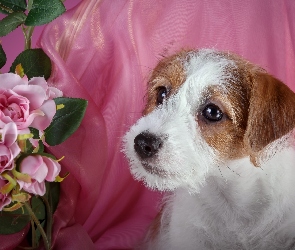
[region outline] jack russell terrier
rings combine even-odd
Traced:
[[[161,211],[151,226],[141,249],[166,250],[203,250],[207,249],[226,250],[264,250],[295,249],[295,147],[293,129],[295,125],[295,95],[286,85],[263,70],[236,55],[208,49],[200,50],[185,50],[162,60],[153,71],[148,84],[147,104],[144,110],[144,115],[124,136],[124,152],[129,160],[131,171],[135,179],[143,181],[148,188],[169,192],[164,197]]]

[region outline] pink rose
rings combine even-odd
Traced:
[[[1,212],[3,208],[11,203],[11,198],[9,194],[2,194],[0,191],[0,210]],[[0,189],[5,185],[7,184],[7,181],[0,178]]]
[[[45,194],[46,190],[45,185],[45,181],[51,182],[55,180],[59,173],[61,168],[60,164],[56,161],[50,158],[45,156],[35,155],[30,155],[23,159],[20,165],[20,172],[26,174],[30,175],[32,179],[31,183],[24,182],[20,180],[18,180],[21,189],[23,189],[28,192],[34,194],[42,196]]]
[[[30,85],[37,85],[42,87],[46,93],[47,100],[52,100],[54,98],[61,97],[63,96],[63,92],[58,89],[54,87],[50,87],[49,84],[49,82],[45,82],[47,81],[42,77],[33,77],[29,82]]]
[[[15,157],[20,153],[20,149],[16,141],[17,139],[17,128],[16,124],[12,123],[9,123],[4,125],[3,129],[0,130],[1,137],[0,146],[0,174],[3,172],[7,170],[11,170],[13,167],[13,162]]]
[[[30,81],[15,74],[11,73],[7,73],[3,74],[0,74],[0,128],[3,128],[6,123],[14,122],[19,130],[29,127],[33,127],[40,130],[43,130],[49,126],[56,111],[56,106],[54,101],[50,99],[50,88],[45,86],[47,84],[44,78],[40,77],[32,78]]]

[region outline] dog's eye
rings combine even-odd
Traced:
[[[163,87],[159,87],[158,89],[157,96],[157,101],[156,99],[157,105],[158,105],[162,104],[164,100],[167,96],[168,93],[167,88],[162,86]]]
[[[216,122],[221,120],[223,116],[223,112],[221,110],[217,105],[213,104],[208,104],[204,109],[202,112],[202,114],[205,118],[211,122]]]

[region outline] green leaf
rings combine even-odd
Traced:
[[[50,22],[59,16],[66,11],[65,7],[61,1],[59,0],[49,0],[51,1],[45,0],[34,0],[33,3],[32,7],[28,14],[28,16],[25,22],[25,25],[30,26],[36,26],[45,24]]]
[[[41,197],[39,196],[33,196],[31,200],[31,207],[34,214],[39,221],[43,228],[43,230],[46,223],[46,207]],[[35,223],[34,227],[31,227],[31,231],[30,231],[28,236],[33,240],[31,241],[36,243],[32,245],[35,245],[37,242],[37,246],[39,245],[39,241],[41,237],[41,234],[39,228],[38,228]]]
[[[35,215],[38,219],[39,221],[41,220],[45,220],[46,218],[46,209],[44,204],[41,198],[40,198],[36,196],[32,196],[31,201],[31,206],[33,211]]]
[[[39,139],[40,138],[39,135],[39,130],[32,127],[29,127],[30,133],[33,134],[33,139]]]
[[[85,113],[87,105],[87,101],[82,99],[74,98],[64,98],[63,97],[54,99],[56,105],[63,104],[64,108],[58,109],[49,127],[45,129],[45,140],[49,145],[54,146],[59,144],[66,140],[67,138],[75,132],[80,125]]]
[[[39,146],[38,152],[36,153],[43,153],[44,151],[44,145],[42,141],[43,140],[39,140],[38,144]]]
[[[24,13],[20,12],[15,12],[8,15],[0,21],[0,37],[1,37],[5,36],[14,30],[20,25],[23,24],[26,19],[26,15]]]
[[[46,182],[46,192],[45,196],[47,199],[51,208],[52,215],[56,210],[59,202],[60,190],[60,183],[58,182]]]
[[[0,12],[5,13],[3,14],[8,14],[12,12],[24,12],[26,9],[26,1],[24,0],[0,0]]]
[[[7,58],[5,53],[1,44],[0,45],[0,68],[1,68],[6,64]]]
[[[11,212],[3,212],[5,211],[0,212],[0,234],[6,234],[4,235],[16,233],[20,231],[26,227],[30,220],[30,217],[25,207],[22,207],[15,211]]]
[[[27,139],[26,141],[25,139],[25,153],[29,154],[33,152],[34,148],[31,142]]]
[[[51,63],[50,58],[46,55],[42,49],[28,49],[19,54],[13,63],[9,71],[15,73],[15,69],[17,65],[21,63],[22,66],[24,70],[24,72],[30,80],[33,77],[44,76],[45,80],[49,78],[51,73]]]

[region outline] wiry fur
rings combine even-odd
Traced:
[[[255,122],[242,121],[247,114],[249,120],[252,113],[248,110],[252,101],[250,94],[245,94],[245,104],[237,108],[229,95],[235,92],[231,89],[235,88],[239,91],[239,86],[244,84],[251,93],[253,72],[240,78],[241,62],[233,57],[212,50],[186,51],[187,56],[180,59],[187,79],[172,95],[137,122],[124,137],[124,152],[129,159],[131,171],[135,179],[143,181],[149,188],[174,192],[166,195],[159,226],[153,226],[146,239],[143,249],[183,249],[187,250],[200,249],[255,249],[263,250],[295,248],[295,191],[294,187],[295,167],[295,152],[293,144],[293,134],[289,129],[282,138],[271,138],[263,150],[255,151],[245,137],[250,133],[249,125]],[[220,126],[224,126],[222,131],[226,131],[229,123],[240,133],[242,138],[228,134],[234,138],[229,142],[221,137],[210,137],[210,129],[220,129],[215,125],[205,123],[200,116],[201,109],[211,97],[210,90],[219,92],[228,117]],[[142,159],[134,149],[134,140],[137,135],[146,131],[162,139],[163,144],[157,154],[150,158]],[[231,142],[240,141],[239,152],[232,155],[217,145],[228,144],[232,148]],[[145,164],[148,164],[150,170],[146,171]],[[243,108],[246,109],[245,114],[240,113]],[[249,66],[249,71],[256,67]],[[262,72],[259,68],[258,75]]]

